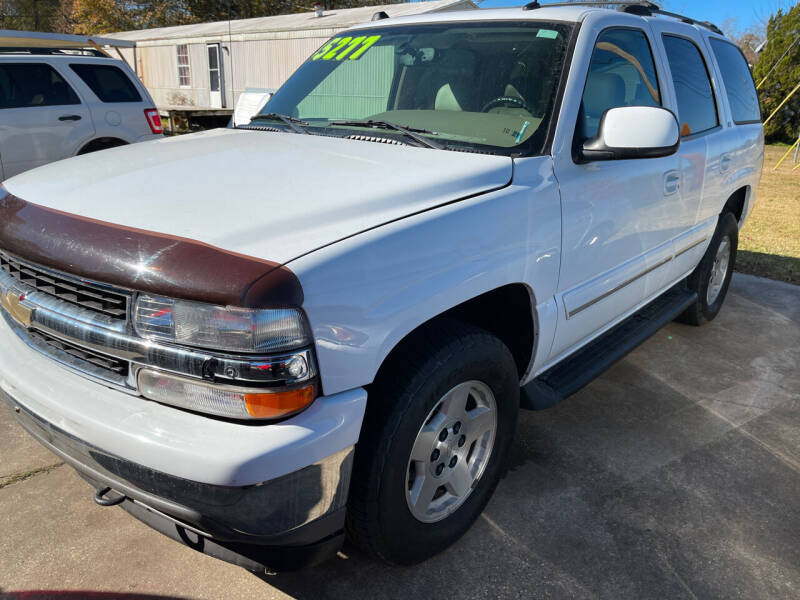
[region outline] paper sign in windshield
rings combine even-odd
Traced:
[[[311,58],[313,60],[334,60],[338,61],[349,60],[357,60],[372,46],[380,39],[380,35],[373,36],[337,37],[332,39],[315,53]]]

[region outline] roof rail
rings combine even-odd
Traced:
[[[558,6],[590,6],[605,7],[610,5],[617,6],[619,11],[641,16],[661,15],[673,18],[678,19],[685,23],[702,26],[720,35],[725,35],[716,25],[707,21],[699,21],[683,15],[664,10],[654,3],[647,1],[600,1],[578,0],[571,2],[560,2],[541,4],[538,0],[534,0],[523,6],[523,10],[532,10],[545,7]]]
[[[46,33],[38,32],[0,29],[0,47],[5,53],[12,52],[27,52],[33,54],[57,54],[61,51],[87,51],[99,56],[109,56],[103,48],[115,48],[118,53],[120,48],[136,48],[136,42],[104,37]]]
[[[632,0],[615,2],[613,1],[589,0],[577,0],[570,2],[558,2],[542,4],[537,0],[533,0],[521,8],[524,10],[532,10],[542,8],[557,6],[604,6],[613,5],[618,6],[625,5],[652,4],[649,2],[643,2],[640,0]],[[653,7],[658,8],[653,3]]]
[[[12,46],[10,47],[0,47],[0,54],[18,54],[41,55],[59,55],[80,56],[109,57],[104,52],[94,49],[68,49],[54,48],[34,47]]]
[[[680,14],[664,10],[650,2],[641,2],[639,3],[628,3],[624,6],[621,6],[619,10],[630,14],[634,14],[642,16],[650,16],[656,14],[678,19],[685,23],[704,27],[720,35],[725,35],[716,25],[707,21],[699,21]]]

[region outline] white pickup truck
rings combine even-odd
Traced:
[[[539,7],[535,2],[523,8],[445,13],[373,21],[337,35],[306,60],[249,125],[156,141],[62,161],[9,179],[0,193],[0,391],[21,424],[94,486],[96,503],[119,506],[178,542],[250,569],[289,569],[311,564],[335,553],[345,538],[387,561],[410,565],[452,545],[481,513],[504,472],[519,409],[545,408],[573,393],[674,317],[695,325],[714,319],[724,301],[736,255],[737,235],[753,204],[763,159],[763,135],[757,95],[743,55],[714,26],[663,13],[651,4],[621,3],[619,10],[574,6]]]

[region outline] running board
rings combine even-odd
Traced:
[[[679,315],[698,299],[695,292],[687,290],[684,283],[680,283],[623,321],[564,360],[521,388],[521,408],[535,410],[549,408],[577,392]]]

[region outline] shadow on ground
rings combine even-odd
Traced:
[[[774,279],[794,284],[800,284],[800,258],[759,252],[746,251],[741,249],[737,251],[736,264],[736,270],[742,273],[754,275],[767,275]]]

